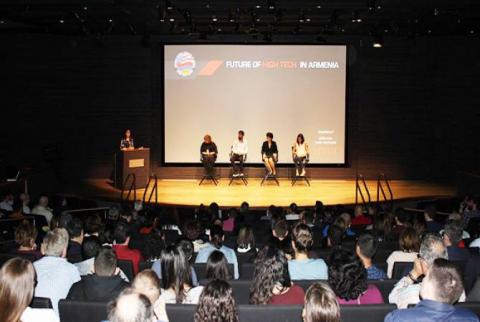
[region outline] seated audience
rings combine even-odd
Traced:
[[[288,230],[288,226],[287,222],[283,219],[278,219],[274,224],[272,230],[272,235],[269,241],[269,244],[276,247],[280,249],[284,252],[288,259],[293,258],[293,250],[291,244],[291,238]]]
[[[190,221],[185,224],[183,231],[184,236],[188,239],[191,240],[194,246],[194,252],[197,253],[202,248],[208,245],[208,243],[206,243],[201,239],[202,231],[202,227],[200,222],[198,221]]]
[[[342,245],[344,237],[344,229],[334,224],[329,227],[327,235],[327,247],[331,249],[333,249],[340,248]]]
[[[166,303],[189,304],[197,304],[200,295],[203,289],[202,286],[193,287],[193,284],[191,278],[191,269],[186,257],[181,249],[176,247],[169,246],[162,252],[161,261],[161,275],[162,287],[161,296]]]
[[[372,223],[372,219],[368,216],[364,214],[363,207],[360,205],[359,205],[355,207],[354,213],[354,217],[352,220],[351,225],[355,227],[356,226],[364,226],[371,225]]]
[[[10,192],[7,192],[2,195],[2,199],[0,203],[0,210],[4,212],[5,213],[11,213],[13,210],[14,199],[14,195]]]
[[[234,300],[232,289],[228,283],[223,280],[217,279],[210,281],[204,289],[200,297],[194,316],[194,322],[238,322],[238,316],[236,308],[235,299]]]
[[[84,235],[83,226],[83,222],[78,218],[73,218],[67,225],[66,229],[67,229],[70,238],[67,251],[67,257],[70,262],[78,262],[82,261],[82,246]]]
[[[337,249],[330,255],[328,273],[328,281],[330,286],[336,295],[339,304],[344,305],[383,304],[383,298],[379,290],[375,285],[367,283],[367,273],[358,257],[349,251],[341,249]]]
[[[298,207],[296,203],[291,203],[288,209],[288,213],[285,215],[285,219],[288,221],[296,221],[300,219],[299,211]]]
[[[104,229],[102,219],[99,214],[93,214],[88,216],[85,220],[84,231],[84,236],[86,237],[93,236],[100,237],[101,232],[102,233]]]
[[[265,246],[259,253],[255,261],[254,275],[250,289],[250,304],[263,304],[286,305],[299,305],[304,303],[304,290],[299,286],[292,283],[290,277],[288,270],[288,262],[283,251],[273,246]]]
[[[142,255],[146,262],[154,262],[160,260],[162,250],[166,247],[165,242],[163,234],[161,230],[157,228],[153,228],[148,235],[145,236],[144,241],[144,245]],[[192,245],[192,254],[193,252],[193,243]],[[189,241],[190,245],[192,243]]]
[[[50,298],[54,310],[58,315],[58,300],[65,299],[72,285],[81,279],[80,275],[76,267],[65,259],[67,252],[68,242],[69,238],[66,230],[62,228],[56,228],[45,235],[41,248],[42,254],[45,256],[33,263],[37,276],[37,284],[35,290],[35,296]]]
[[[236,212],[237,212],[235,208],[231,208],[228,213],[223,214],[222,223],[223,230],[227,232],[233,232],[235,227],[234,228],[234,224],[236,216]]]
[[[31,210],[29,205],[30,203],[30,198],[29,194],[25,193],[21,193],[18,198],[22,201],[23,207],[23,213],[29,215],[27,214],[31,214]]]
[[[209,256],[214,250],[218,250],[222,252],[225,256],[228,262],[234,265],[234,278],[239,279],[238,261],[234,250],[230,248],[223,245],[224,237],[224,233],[221,227],[213,225],[210,230],[210,241],[208,245],[200,250],[199,251],[196,258],[196,263],[206,263]]]
[[[127,288],[112,302],[108,306],[108,322],[159,322],[156,318],[150,300],[144,295],[130,288]]]
[[[46,220],[48,225],[50,225],[50,223],[53,217],[53,210],[48,207],[49,201],[48,197],[44,195],[40,197],[38,203],[32,210],[32,214],[44,216]]]
[[[458,301],[463,291],[462,279],[453,263],[443,258],[439,258],[434,260],[433,264],[426,274],[421,284],[420,291],[420,295],[422,299],[414,308],[406,309],[400,309],[389,313],[385,319],[385,322],[416,321],[429,321],[433,322],[442,321],[452,321],[475,322],[479,321],[478,316],[474,313],[466,309],[460,308],[456,308],[453,304]]]
[[[356,250],[356,254],[360,259],[363,265],[367,272],[367,280],[380,280],[387,279],[387,274],[376,266],[374,265],[372,260],[377,250],[377,246],[378,242],[376,238],[369,234],[363,234],[357,239]]]
[[[451,221],[446,224],[442,234],[443,242],[447,249],[448,255],[448,259],[452,261],[460,261],[465,262],[469,259],[470,255],[469,251],[464,248],[460,248],[458,245],[462,240],[463,224],[459,221]]]
[[[315,259],[309,258],[308,253],[312,249],[313,241],[312,233],[309,227],[305,224],[299,223],[293,229],[293,238],[292,245],[295,255],[294,259],[288,260],[288,267],[290,274],[290,278],[293,280],[303,280],[328,279],[328,271],[326,263],[323,259]]]
[[[35,278],[35,271],[31,261],[17,257],[4,263],[0,270],[0,321],[5,322],[34,322],[38,321],[45,322],[59,322],[59,319],[52,309],[42,309],[30,308],[29,306],[33,298]]]
[[[463,214],[464,220],[465,225],[468,226],[469,220],[475,218],[479,218],[480,216],[480,210],[478,206],[480,198],[480,197],[476,197],[466,196],[460,206],[459,213]]]
[[[436,209],[434,205],[429,205],[425,207],[424,212],[424,218],[426,222],[426,231],[432,233],[439,233],[439,231],[443,229],[443,225],[439,222],[435,221]]]
[[[81,281],[73,284],[67,296],[67,299],[82,301],[96,301],[105,302],[113,299],[124,289],[128,287],[128,283],[123,280],[119,275],[119,269],[117,266],[117,260],[116,255],[112,248],[105,246],[100,249],[94,261],[94,274],[85,275],[81,277]]]
[[[314,283],[306,290],[304,308],[302,312],[302,317],[304,322],[341,322],[340,307],[337,301],[335,294],[327,284],[323,283]]]
[[[412,223],[410,222],[412,221],[411,214],[406,211],[402,208],[398,208],[395,212],[394,221],[394,225],[392,231],[392,232],[395,236],[399,236],[403,231],[406,227],[411,227]]]
[[[33,224],[26,220],[24,220],[20,225],[16,227],[14,237],[16,242],[19,246],[15,252],[17,254],[22,257],[22,256],[26,256],[30,259],[37,260],[41,258],[42,256],[41,252],[38,250],[35,241],[37,237],[37,230]]]
[[[227,280],[231,279],[231,275],[228,268],[228,263],[223,253],[219,251],[213,251],[210,255],[207,261],[206,268],[206,278],[211,280],[215,279],[219,279],[227,281]]]
[[[253,230],[250,226],[242,226],[244,227],[240,228],[238,234],[236,242],[236,252],[240,254],[251,254],[253,259],[253,257],[257,255],[258,250],[255,243],[255,238]]]
[[[16,198],[13,203],[12,207],[12,211],[9,217],[10,218],[15,219],[19,219],[24,218],[23,205],[22,201],[20,199]]]
[[[114,243],[113,247],[116,253],[119,260],[130,260],[133,265],[134,274],[137,274],[139,270],[139,262],[143,260],[140,250],[130,248],[129,244],[131,237],[131,233],[127,224],[120,221],[116,226],[114,232]]]
[[[168,321],[166,310],[166,305],[164,299],[160,297],[161,287],[161,282],[155,272],[151,270],[147,269],[138,273],[135,278],[132,284],[132,288],[136,291],[146,296],[150,301],[152,305],[154,314],[157,320],[162,321]]]
[[[428,234],[423,239],[420,247],[418,259],[415,259],[413,268],[408,275],[399,280],[389,295],[389,302],[396,304],[398,308],[407,308],[409,304],[417,304],[420,300],[420,293],[421,283],[420,278],[426,274],[432,266],[435,259],[440,258],[447,259],[448,257],[447,250],[443,243],[441,238],[432,234]]]
[[[392,279],[393,269],[395,262],[413,262],[417,258],[418,252],[420,246],[420,242],[419,237],[415,229],[410,227],[406,227],[402,232],[399,237],[399,246],[400,250],[393,251],[389,256],[386,261],[388,265],[387,272],[388,277]]]

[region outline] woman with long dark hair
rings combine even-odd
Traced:
[[[327,284],[318,282],[311,285],[306,292],[305,297],[305,303],[302,315],[304,322],[341,322],[340,313],[340,307],[336,299],[335,293],[332,290]]]
[[[124,132],[123,136],[120,143],[120,149],[123,150],[133,150],[134,148],[134,142],[132,133],[130,129],[126,129]]]
[[[250,304],[264,304],[291,305],[304,303],[304,292],[301,287],[292,283],[290,279],[288,268],[288,262],[283,251],[273,246],[265,246],[259,253],[255,262],[254,275],[250,289]]]
[[[204,289],[200,298],[194,317],[194,322],[238,322],[238,316],[232,290],[229,284],[223,280],[215,279],[208,283]]]
[[[5,322],[32,322],[36,321],[49,322],[59,322],[59,319],[52,309],[33,309],[29,307],[33,297],[36,274],[32,263],[28,260],[17,257],[7,261],[0,269],[0,321]]]
[[[309,153],[308,149],[308,145],[305,141],[304,135],[301,133],[297,135],[296,141],[292,147],[292,154],[295,165],[296,171],[296,176],[305,176],[306,174],[305,169],[305,165],[308,159]]]
[[[219,251],[213,251],[210,255],[207,261],[206,266],[206,279],[214,279],[227,280],[231,279],[231,275],[228,269],[228,263],[223,253]]]
[[[191,275],[191,269],[187,259],[180,248],[172,246],[168,246],[162,253],[160,261],[161,269],[162,291],[161,296],[166,303],[196,304],[203,289],[201,286],[193,287]]]

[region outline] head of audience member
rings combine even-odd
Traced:
[[[313,238],[311,230],[306,224],[300,223],[293,228],[292,233],[293,237],[292,244],[296,259],[301,259],[308,258],[308,252],[312,249],[313,245]]]
[[[156,321],[150,300],[144,295],[128,287],[127,289],[123,290],[115,300],[109,303],[108,308],[108,322],[152,322]]]
[[[205,274],[206,274],[206,278],[211,280],[213,279],[230,280],[231,278],[230,273],[228,267],[228,262],[225,256],[222,252],[218,251],[213,251],[208,258],[206,265]]]
[[[183,253],[188,263],[189,262],[192,260],[194,252],[194,246],[192,241],[188,239],[183,238],[179,240],[178,239],[176,246],[178,248],[183,251]]]
[[[207,144],[211,144],[212,142],[212,140],[211,135],[207,134],[204,136],[204,143]]]
[[[424,217],[425,216],[415,216],[414,220],[413,221],[413,226],[412,226],[416,231],[419,236],[422,236],[425,232],[427,228],[427,223]]]
[[[412,222],[412,215],[404,209],[402,208],[398,208],[395,212],[395,225],[398,226],[410,226]]]
[[[40,206],[46,208],[47,208],[49,203],[49,199],[48,196],[44,195],[42,195],[41,197],[40,195],[38,202],[38,206]]]
[[[23,216],[24,215],[23,211],[23,207],[24,207],[23,203],[19,198],[15,198],[13,203],[12,206],[12,212],[10,216],[10,217],[14,218],[18,218]]]
[[[83,223],[79,218],[74,217],[69,223],[66,228],[69,234],[70,240],[71,240],[78,243],[78,244],[82,244],[84,236]]]
[[[283,293],[286,289],[290,288],[292,284],[290,279],[288,267],[288,261],[283,251],[273,246],[265,246],[259,253],[254,262],[254,274],[250,289],[250,304],[267,304],[273,296]]]
[[[238,133],[238,139],[239,141],[243,141],[244,136],[244,132],[243,130],[239,130]]]
[[[423,239],[421,243],[418,257],[415,261],[413,270],[411,272],[411,276],[415,278],[425,275],[433,264],[434,261],[438,258],[448,259],[448,255],[447,250],[441,238],[433,234],[427,234]]]
[[[343,213],[342,212],[338,218],[343,219],[344,225],[345,225],[345,229],[347,229],[351,227],[351,221],[352,221],[350,213],[344,212]]]
[[[131,235],[130,229],[128,225],[129,224],[127,224],[123,222],[119,222],[115,227],[113,236],[115,244],[120,245],[124,245],[128,246],[130,241]]]
[[[315,219],[315,215],[312,211],[308,210],[305,210],[301,212],[301,222],[309,226],[313,226],[314,224]]]
[[[479,203],[480,197],[466,196],[463,203],[464,203],[464,211],[473,211],[478,209],[478,205]]]
[[[218,279],[214,279],[207,284],[202,293],[199,300],[194,317],[194,322],[238,322],[238,315],[236,309],[235,298],[234,300],[232,289],[228,283],[223,280]]]
[[[171,290],[175,292],[176,296],[176,303],[182,303],[185,295],[184,292],[185,286],[190,287],[192,286],[191,273],[191,268],[182,250],[174,246],[168,246],[163,252],[160,260],[161,266],[162,284],[162,288],[166,290]]]
[[[359,205],[358,204],[355,208],[354,213],[354,217],[358,217],[363,215],[364,213],[363,206]]]
[[[91,215],[90,215],[86,218],[84,228],[85,234],[92,235],[94,235],[98,237],[100,233],[103,229],[103,225],[102,220],[99,214],[93,214]]]
[[[420,247],[420,241],[419,236],[417,232],[414,228],[410,227],[406,227],[402,232],[399,237],[399,245],[400,249],[404,252],[418,252]]]
[[[249,203],[245,201],[243,202],[242,203],[240,207],[240,213],[245,214],[247,214],[249,211]]]
[[[270,144],[273,140],[273,133],[269,132],[267,132],[266,135],[266,139]]]
[[[378,245],[378,241],[374,236],[370,234],[365,233],[360,235],[357,241],[356,246],[356,253],[362,262],[364,267],[368,267],[372,265],[372,260],[377,250]]]
[[[22,201],[23,205],[28,206],[30,202],[30,197],[28,193],[22,193],[19,195],[19,199]]]
[[[15,229],[15,233],[14,235],[15,241],[19,246],[19,250],[24,251],[35,250],[37,247],[35,243],[38,234],[37,230],[34,225],[30,221],[25,220]]]
[[[453,304],[458,301],[464,290],[462,279],[455,264],[452,262],[442,258],[439,258],[434,260],[432,267],[428,271],[422,282],[420,293],[422,299],[435,301],[449,304]]]
[[[186,238],[187,238],[192,241],[196,241],[196,240],[200,239],[200,235],[202,234],[202,230],[201,223],[198,221],[188,221],[184,226],[183,232]]]
[[[88,236],[90,237],[85,237],[83,242],[82,245],[82,255],[84,259],[85,260],[89,259],[94,258],[98,255],[100,248],[102,247],[98,237],[94,236]]]
[[[305,304],[302,312],[303,322],[341,322],[340,311],[340,307],[337,301],[335,294],[329,286],[325,283],[318,282],[311,285],[306,292],[305,297]]]
[[[444,244],[448,247],[453,246],[457,246],[462,239],[463,233],[463,226],[461,222],[459,221],[450,221],[445,225],[444,230],[442,235]]]
[[[425,221],[430,222],[434,220],[435,219],[436,209],[435,205],[434,204],[430,204],[425,207],[424,211],[423,215],[424,214]]]
[[[336,248],[341,247],[343,241],[344,235],[344,229],[334,224],[328,228],[327,235],[327,246],[330,248]]]
[[[138,273],[135,277],[132,283],[131,287],[138,292],[146,296],[151,301],[152,305],[156,303],[160,296],[161,292],[161,282],[157,275],[154,271],[150,269],[146,269]]]
[[[297,214],[298,212],[298,207],[296,203],[291,203],[288,210],[289,210],[289,213],[293,214]]]
[[[58,220],[58,227],[64,228],[68,230],[68,226],[73,219],[73,216],[69,213],[65,213],[65,212],[61,214]]]
[[[46,256],[59,257],[66,257],[69,237],[67,230],[63,228],[56,228],[46,233],[41,246],[41,250],[42,254]]]
[[[303,144],[305,141],[304,135],[301,133],[299,133],[296,138],[296,143],[299,144]]]
[[[162,251],[165,247],[165,242],[161,230],[155,228],[146,236],[145,241],[145,246],[142,252],[143,256],[145,260],[154,261],[159,259]]]
[[[4,202],[8,203],[9,205],[13,205],[14,201],[14,196],[12,192],[8,191],[3,194],[2,195],[1,201]]]
[[[288,226],[286,221],[284,220],[278,220],[274,225],[272,231],[273,236],[277,239],[281,241],[288,237]]]
[[[210,230],[210,238],[209,236],[210,244],[213,245],[216,249],[220,249],[222,247],[224,239],[224,232],[222,227],[217,225],[212,225],[211,229]]]
[[[255,239],[253,229],[249,226],[244,226],[239,230],[237,238],[237,247],[243,249],[255,249],[256,244],[255,243]]]
[[[106,246],[100,248],[95,258],[94,263],[94,271],[95,275],[103,277],[109,277],[118,274],[119,270],[117,266],[117,257],[114,250],[110,247]]]
[[[35,270],[31,262],[22,258],[16,257],[5,262],[0,270],[0,321],[5,322],[18,322],[26,308],[29,306],[32,300],[34,292],[35,277],[36,275]]]
[[[356,299],[367,290],[367,272],[359,258],[351,252],[343,249],[338,249],[330,255],[328,271],[328,282],[337,297],[348,301],[351,300]]]

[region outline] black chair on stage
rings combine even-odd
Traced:
[[[215,175],[213,170],[212,173],[208,173],[204,168],[204,173],[202,178],[199,183],[199,185],[203,185],[202,184],[205,180],[209,180],[213,182],[216,186],[218,185],[218,181]],[[200,156],[200,160],[203,165],[204,160],[204,156],[202,153]]]
[[[263,182],[268,182],[269,180],[274,181],[277,185],[278,186],[280,185],[276,175],[271,174],[269,173],[267,168],[265,166],[265,175],[262,180],[261,183],[262,186],[265,183]],[[278,162],[278,154],[274,154],[273,157],[273,159],[276,166]],[[263,154],[262,156],[262,161],[263,159]]]
[[[297,172],[296,167],[294,173],[291,177],[291,185],[293,186],[299,181],[305,181],[310,187],[310,182],[307,176]],[[294,146],[292,146],[292,159],[294,163],[294,167],[295,165],[295,156],[293,152],[294,150]],[[306,166],[309,162],[309,156],[308,152],[304,164],[306,168]]]
[[[233,161],[232,170],[230,177],[229,186],[236,180],[241,180],[246,187],[248,185],[248,181],[243,171],[239,173],[236,173],[235,168],[236,164],[238,166],[243,163],[247,160],[247,154],[240,156],[244,159],[242,160],[235,160]],[[230,157],[230,161],[232,159],[233,155],[232,148],[234,147],[231,147]]]

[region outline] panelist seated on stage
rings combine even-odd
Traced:
[[[218,152],[216,144],[213,142],[211,137],[208,133],[204,137],[204,141],[201,146],[200,149],[201,156],[201,160],[206,171],[207,175],[213,175],[214,164],[216,160]]]
[[[134,143],[133,136],[130,129],[126,129],[120,143],[120,149],[123,150],[133,150],[134,148]]]
[[[305,141],[305,139],[302,133],[297,135],[295,144],[292,147],[292,155],[296,170],[296,176],[306,176],[305,168],[307,162],[308,164],[309,156],[308,145]]]
[[[248,145],[247,141],[244,137],[244,131],[239,129],[238,134],[238,138],[233,142],[231,150],[231,156],[230,160],[232,165],[233,171],[233,177],[243,176],[244,174],[243,170],[244,166],[244,162],[246,159],[248,151]]]
[[[273,141],[273,135],[270,131],[266,135],[266,141],[263,142],[262,149],[261,148],[262,159],[268,171],[268,175],[272,176],[276,176],[276,164],[278,160],[278,150],[277,145],[275,141]]]

